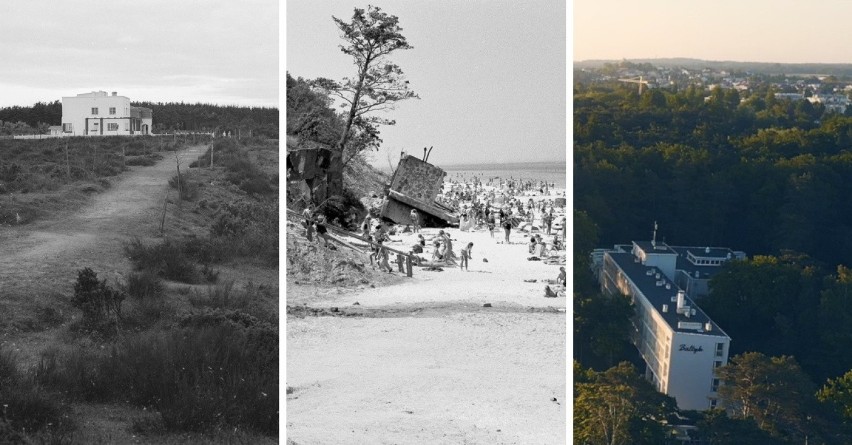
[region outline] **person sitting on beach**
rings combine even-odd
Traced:
[[[444,258],[441,252],[441,245],[440,241],[435,241],[434,244],[434,249],[432,257],[432,261],[440,261]]]
[[[557,234],[554,235],[553,244],[553,249],[556,250],[562,250],[563,247],[561,242],[559,239],[559,235]]]
[[[566,296],[566,274],[564,266],[560,268],[560,273],[556,279],[556,283],[552,289],[550,285],[545,285],[545,297],[549,298],[564,297]]]
[[[473,245],[471,241],[465,248],[461,250],[461,254],[460,269],[463,268],[467,271],[468,269],[468,260],[472,258],[471,253]]]
[[[530,241],[528,247],[528,253],[531,254],[535,251],[535,248],[537,244],[537,241],[535,236],[530,236]]]

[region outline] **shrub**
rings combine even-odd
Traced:
[[[151,272],[167,279],[188,283],[195,283],[198,279],[198,272],[196,266],[192,263],[178,243],[167,239],[161,243],[148,246],[143,243],[137,237],[124,245],[126,253],[136,269]]]
[[[127,283],[125,287],[125,292],[132,297],[140,300],[157,299],[162,297],[163,291],[163,286],[161,280],[156,274],[149,270],[139,272],[133,272],[128,276]]]
[[[78,279],[74,286],[74,296],[71,304],[83,312],[82,324],[84,329],[97,332],[108,336],[114,334],[118,328],[118,324],[121,314],[121,303],[125,297],[124,293],[107,286],[105,281],[99,281],[95,272],[88,268],[84,268],[78,272]]]
[[[63,354],[44,355],[39,373],[41,382],[70,390],[69,394],[89,400],[127,401],[137,406],[153,408],[161,413],[163,424],[167,429],[185,431],[212,431],[228,428],[243,427],[269,435],[278,435],[278,335],[276,327],[253,320],[250,316],[231,315],[231,319],[249,319],[248,323],[232,322],[227,315],[209,313],[205,323],[180,323],[182,327],[165,332],[148,332],[127,337],[112,348],[108,356],[71,350]]]
[[[36,385],[33,380],[22,374],[17,368],[15,355],[10,351],[0,349],[0,443],[28,443],[20,441],[24,438],[22,433],[39,431],[49,427],[66,430],[71,428],[71,424],[65,415],[63,407],[55,402]]]
[[[198,183],[189,180],[189,174],[183,174],[178,177],[178,175],[173,176],[168,182],[171,187],[180,191],[180,198],[183,200],[192,200],[197,197],[199,188]]]

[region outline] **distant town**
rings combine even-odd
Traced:
[[[731,61],[727,67],[725,62],[710,62],[688,59],[662,59],[641,62],[621,61],[598,61],[576,62],[574,66],[574,81],[588,84],[620,82],[634,85],[639,89],[661,88],[671,90],[685,89],[690,86],[701,87],[709,92],[716,88],[738,90],[743,101],[751,93],[770,89],[777,99],[806,100],[813,104],[822,104],[827,112],[846,114],[852,92],[852,65],[833,65],[751,64]]]

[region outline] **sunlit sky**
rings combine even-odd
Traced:
[[[628,2],[613,0],[575,0],[573,8],[573,61],[596,59],[620,60],[626,59],[684,57],[718,61],[744,61],[790,63],[852,63],[852,51],[845,47],[852,39],[852,26],[848,23],[852,15],[852,2],[841,0],[822,0],[806,2],[795,0],[718,0],[710,2],[687,2],[679,0],[646,0],[639,2]]]
[[[435,146],[428,160],[436,164],[554,161],[566,162],[566,6],[563,0],[415,1],[391,0],[371,3],[398,17],[402,32],[414,49],[392,53],[389,59],[403,69],[413,89],[422,99],[405,101],[385,116],[397,121],[397,125],[381,127],[382,151],[372,156],[374,165],[387,167],[389,156],[395,166],[401,150],[422,154],[423,146]],[[343,43],[331,16],[350,20],[354,7],[365,8],[368,3],[336,0],[291,0],[286,2],[286,70],[295,77],[311,78],[325,77],[339,80],[356,72],[351,58],[342,53],[338,46]]]
[[[0,106],[20,105],[29,106],[39,101],[50,102],[69,96],[96,90],[115,91],[133,101],[194,102],[250,106],[278,106],[279,0],[184,0],[180,1],[160,0],[137,2],[82,0],[66,1],[29,0],[3,3],[0,20]]]

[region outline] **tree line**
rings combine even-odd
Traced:
[[[154,132],[193,131],[243,131],[271,138],[278,138],[279,108],[271,107],[251,107],[229,106],[200,103],[168,102],[146,102],[131,102],[132,106],[151,108],[153,114]],[[47,127],[60,125],[62,117],[62,103],[58,100],[50,103],[39,102],[31,106],[14,106],[0,108],[0,130],[5,134],[23,134],[46,133]]]

